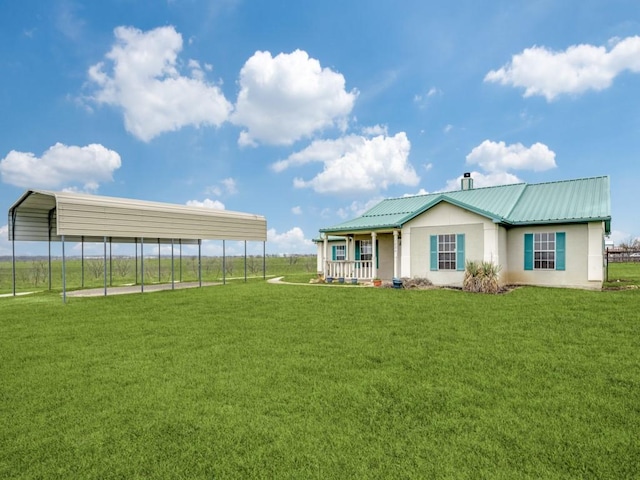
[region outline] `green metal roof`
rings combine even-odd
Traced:
[[[320,230],[322,232],[349,232],[395,228],[400,228],[405,223],[443,201],[453,204],[506,225],[515,225],[582,222],[591,221],[606,221],[606,232],[610,233],[610,197],[609,176],[597,177],[528,185],[524,183],[389,199],[384,200],[357,218]]]

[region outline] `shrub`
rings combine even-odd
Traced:
[[[408,278],[404,277],[406,278],[402,278],[403,288],[408,289],[428,289],[433,288],[433,284],[429,279],[425,278]]]
[[[472,292],[491,293],[497,293],[500,291],[499,278],[500,266],[488,261],[479,262],[475,261],[467,261],[463,283],[463,290]]]

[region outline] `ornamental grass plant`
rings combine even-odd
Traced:
[[[467,261],[463,283],[463,290],[471,292],[482,293],[490,293],[494,294],[500,291],[499,277],[500,267],[492,262],[484,261],[480,262],[476,261]]]

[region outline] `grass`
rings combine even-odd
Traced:
[[[640,263],[636,262],[631,262],[629,263],[610,263],[608,275],[609,281],[604,284],[605,288],[614,288],[634,286],[640,286]]]
[[[0,478],[81,478],[85,479],[188,478],[637,478],[640,474],[640,315],[640,290],[593,292],[560,289],[522,288],[497,297],[446,290],[417,291],[367,288],[321,288],[251,282],[192,290],[71,300],[65,305],[52,293],[0,300]]]

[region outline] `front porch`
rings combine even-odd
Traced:
[[[354,232],[339,236],[330,236],[325,233],[322,239],[318,244],[318,272],[326,278],[335,278],[356,279],[360,281],[370,281],[376,278],[389,280],[401,277],[401,248],[400,229],[374,232]]]

